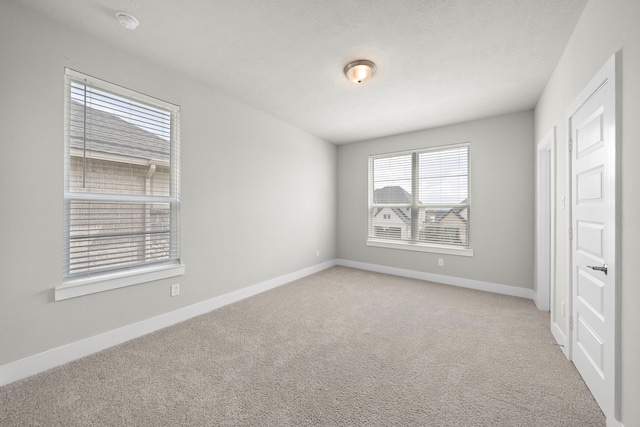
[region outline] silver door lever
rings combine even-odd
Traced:
[[[587,267],[593,269],[593,270],[602,271],[607,275],[608,268],[606,263],[602,267],[594,266],[588,266],[587,264]]]

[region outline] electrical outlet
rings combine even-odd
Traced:
[[[320,255],[320,251],[318,248],[316,255],[318,258]]]
[[[444,266],[444,259],[442,258],[438,258],[438,266]]]
[[[180,293],[180,285],[178,284],[172,284],[170,290],[170,295],[171,297],[178,296]]]

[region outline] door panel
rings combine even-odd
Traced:
[[[603,190],[604,180],[602,167],[598,167],[591,170],[586,171],[576,176],[577,182],[577,196],[578,202],[597,201],[602,200],[603,196]]]
[[[601,263],[605,260],[603,258],[604,250],[604,239],[603,241],[604,224],[584,221],[576,221],[576,247],[579,252],[586,256],[591,256],[595,263]]]
[[[591,274],[590,272],[582,269],[579,269],[577,281],[577,298],[591,310],[595,315],[599,316],[600,320],[604,320],[603,310],[604,294],[603,296],[604,283]]]
[[[585,317],[578,313],[576,333],[578,346],[587,357],[590,364],[589,368],[593,368],[600,377],[601,380],[604,380],[604,367],[602,363],[603,357],[604,347],[602,338],[598,335],[593,326]]]
[[[576,154],[578,158],[588,155],[590,152],[603,146],[604,140],[603,108],[598,108],[595,112],[582,123],[577,126],[575,130],[576,134]]]

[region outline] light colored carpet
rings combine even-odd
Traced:
[[[0,426],[187,426],[226,425],[299,426],[307,425],[426,426],[605,426],[605,419],[577,372],[553,342],[549,329],[549,315],[538,311],[529,300],[340,267],[333,268],[35,376],[0,388]]]

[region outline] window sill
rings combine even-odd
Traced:
[[[452,255],[472,257],[473,255],[473,249],[469,248],[463,248],[448,246],[427,245],[425,244],[409,242],[395,242],[373,239],[369,239],[365,242],[367,246],[395,249],[415,251],[435,253],[448,255]]]
[[[108,274],[87,278],[74,279],[66,281],[62,284],[55,287],[55,301],[59,301],[71,298],[92,294],[109,290],[177,276],[185,274],[185,265],[181,264],[177,265],[163,266],[147,268],[131,271]]]

